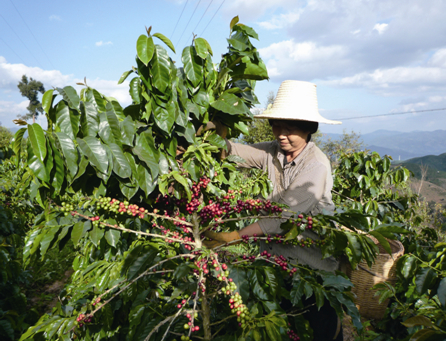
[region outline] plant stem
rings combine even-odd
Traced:
[[[211,326],[210,321],[211,310],[210,309],[210,303],[207,296],[206,292],[204,292],[203,295],[201,304],[202,308],[203,325],[204,335],[204,340],[211,340],[212,338]]]

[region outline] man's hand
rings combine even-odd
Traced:
[[[209,121],[206,125],[205,127],[201,126],[197,132],[197,136],[201,135],[203,131],[207,131],[210,130],[215,129],[218,135],[219,135],[223,138],[226,138],[228,132],[228,128],[224,125],[218,121]]]
[[[219,246],[223,245],[227,243],[232,243],[229,245],[235,245],[240,243],[241,242],[241,238],[238,231],[228,232],[224,232],[218,233],[210,231],[206,231],[204,234],[206,237],[212,239],[211,241],[203,241],[203,243],[207,248],[212,249]]]

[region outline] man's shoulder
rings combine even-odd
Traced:
[[[307,161],[310,163],[318,164],[327,168],[331,170],[331,166],[327,156],[322,151],[317,145],[312,142],[308,142],[311,144],[311,150],[308,156]]]

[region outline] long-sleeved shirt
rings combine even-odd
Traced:
[[[329,160],[315,144],[310,141],[298,156],[288,163],[285,153],[281,150],[277,141],[260,143],[252,145],[239,144],[228,141],[229,154],[239,156],[246,161],[239,164],[240,167],[257,168],[266,171],[273,184],[273,190],[267,199],[279,203],[286,204],[291,211],[314,215],[321,213],[330,215],[334,210],[331,193],[333,182]],[[261,242],[261,251],[266,250],[271,253],[293,259],[297,259],[299,263],[304,264],[316,269],[335,271],[338,267],[338,262],[332,257],[322,259],[322,254],[320,249],[316,247],[304,247],[293,245],[287,245]],[[262,231],[266,235],[282,234],[286,232],[279,227],[285,219],[260,219],[258,223]],[[318,239],[317,233],[307,230],[301,234],[305,238]]]

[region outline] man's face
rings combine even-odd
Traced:
[[[302,149],[305,146],[309,133],[302,130],[297,126],[295,121],[279,120],[273,120],[271,123],[274,136],[279,143],[281,149],[287,154],[292,154],[292,153]]]

